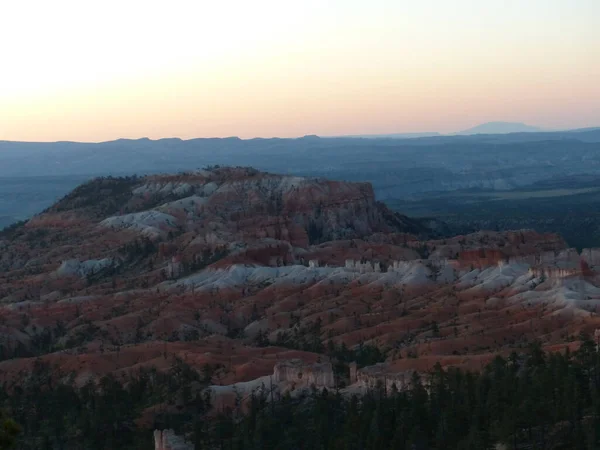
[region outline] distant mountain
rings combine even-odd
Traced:
[[[600,127],[580,130],[499,134],[448,135],[413,138],[326,138],[310,135],[299,138],[204,138],[184,140],[176,138],[158,139],[123,139],[99,143],[58,142],[51,143],[0,141],[0,228],[18,220],[25,219],[46,208],[81,183],[97,176],[143,174],[188,171],[208,166],[251,166],[261,170],[292,175],[322,177],[348,181],[367,181],[372,183],[378,197],[383,200],[402,199],[422,193],[466,189],[511,189],[559,176],[584,174],[600,176]]]
[[[600,132],[600,127],[588,127],[586,128],[571,129],[565,131],[567,132],[574,133],[581,133],[596,132]]]
[[[516,122],[486,122],[488,123],[481,124],[469,129],[458,132],[455,134],[460,135],[487,134],[502,134],[526,132],[537,132],[544,131],[540,128]]]
[[[432,137],[441,136],[441,134],[437,132],[415,132],[413,133],[401,133],[379,134],[350,135],[338,136],[327,136],[330,137],[357,138],[376,139],[408,139],[413,138]]]

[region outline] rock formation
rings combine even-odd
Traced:
[[[381,386],[387,391],[390,392],[395,388],[399,391],[404,390],[410,387],[414,375],[414,371],[410,371],[400,372],[392,371],[388,365],[384,363],[379,363],[375,365],[364,367],[356,372],[356,383],[360,386],[367,389],[375,389]]]
[[[519,351],[534,339],[541,339],[545,347],[554,349],[600,327],[600,276],[594,271],[600,262],[600,249],[586,249],[580,255],[557,236],[529,231],[476,233],[436,239],[422,223],[394,213],[375,201],[369,185],[267,174],[245,168],[215,168],[186,174],[98,179],[80,187],[43,213],[2,237],[0,257],[0,343],[6,359],[0,362],[0,382],[30,370],[37,358],[20,357],[50,336],[53,344],[38,359],[76,374],[76,383],[153,365],[166,370],[179,359],[201,372],[205,366],[218,367],[211,381],[213,392],[227,404],[241,394],[275,383],[281,391],[334,386],[333,375],[326,356],[285,347],[305,348],[307,341],[355,350],[362,344],[388,349],[386,365],[368,369],[349,368],[353,386],[371,386],[383,377],[404,386],[407,375],[396,379],[392,374],[426,373],[436,362],[475,370],[495,354]]]
[[[349,259],[345,261],[345,268],[351,271],[354,271],[360,273],[368,273],[377,272],[377,273],[381,272],[381,266],[379,261],[368,261],[362,262]]]
[[[169,262],[167,266],[166,271],[168,278],[172,279],[176,279],[180,277],[183,273],[183,266],[180,255],[176,255],[172,257],[171,262]]]
[[[71,276],[84,277],[91,275],[98,274],[104,270],[109,268],[115,264],[115,261],[111,258],[105,258],[98,260],[93,260],[81,261],[74,259],[64,260],[56,271],[57,276]]]
[[[155,450],[194,450],[194,445],[186,441],[184,437],[176,435],[173,430],[169,429],[164,430],[155,430],[154,433]]]
[[[323,363],[317,363],[310,365],[305,364],[302,360],[297,359],[279,362],[274,367],[273,381],[279,383],[291,383],[297,387],[309,387],[314,384],[317,387],[334,387],[335,383],[333,371],[331,363],[327,362]]]
[[[79,386],[112,374],[115,378],[152,367],[162,372],[180,368],[181,361],[192,370],[194,394],[211,395],[215,409],[242,408],[254,392],[268,402],[285,393],[299,397],[309,389],[338,388],[330,360],[337,351],[317,353],[297,349],[344,349],[358,361],[362,350],[384,353],[380,363],[365,367],[349,364],[349,385],[339,391],[347,395],[373,388],[404,389],[411,384],[415,372],[424,377],[438,363],[477,371],[498,354],[508,355],[539,339],[548,351],[577,346],[581,332],[600,334],[600,249],[570,250],[560,236],[529,231],[476,233],[439,239],[421,222],[394,213],[375,200],[370,185],[266,174],[248,168],[216,168],[191,173],[122,179],[108,177],[87,183],[38,216],[2,236],[0,262],[0,383],[17,384],[41,362],[73,376]],[[155,450],[189,450],[191,445],[170,430],[155,431]],[[185,407],[178,394],[163,407]],[[145,418],[151,425],[159,405],[151,405]]]

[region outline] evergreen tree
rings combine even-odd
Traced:
[[[0,410],[0,450],[8,450],[14,448],[16,444],[16,439],[21,431],[21,429],[14,420],[8,417]]]

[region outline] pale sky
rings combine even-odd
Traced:
[[[451,132],[494,120],[518,121],[551,129],[600,126],[600,0],[319,0],[161,0],[0,0],[0,140],[52,141],[57,140],[100,141],[121,138],[201,137],[216,136],[262,137],[435,131]]]

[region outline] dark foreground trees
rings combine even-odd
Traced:
[[[262,405],[260,400],[253,400],[249,413],[240,418],[232,414],[222,414],[217,421],[219,428],[229,432],[214,435],[208,448],[243,449],[275,448],[372,450],[383,449],[467,449],[478,450],[495,448],[496,444],[504,444],[509,449],[600,449],[600,360],[592,342],[585,341],[580,351],[572,355],[545,354],[534,344],[527,354],[506,359],[498,357],[480,374],[438,367],[420,381],[416,376],[413,389],[401,391],[380,387],[360,397],[349,397],[337,392],[315,392],[304,399],[282,398],[273,406]]]
[[[38,364],[33,372],[15,385],[5,385],[0,392],[0,404],[23,428],[16,449],[152,449],[152,428],[170,428],[188,435],[199,449],[247,450],[260,449],[323,449],[369,450],[390,449],[491,449],[501,442],[508,449],[600,449],[600,355],[590,339],[585,339],[577,352],[562,354],[545,354],[538,345],[533,345],[525,354],[496,359],[479,374],[438,367],[421,379],[415,375],[412,388],[405,390],[381,386],[361,396],[349,395],[339,391],[314,389],[298,397],[270,395],[256,395],[244,398],[239,407],[209,415],[210,398],[201,392],[208,380],[179,360],[168,374],[147,369],[124,379],[105,377],[97,384],[76,385],[73,379],[57,373],[49,366]],[[154,423],[139,421],[152,405],[157,413]]]
[[[8,417],[0,409],[0,450],[8,450],[13,449],[16,443],[16,439],[20,432],[20,428],[15,421]]]

